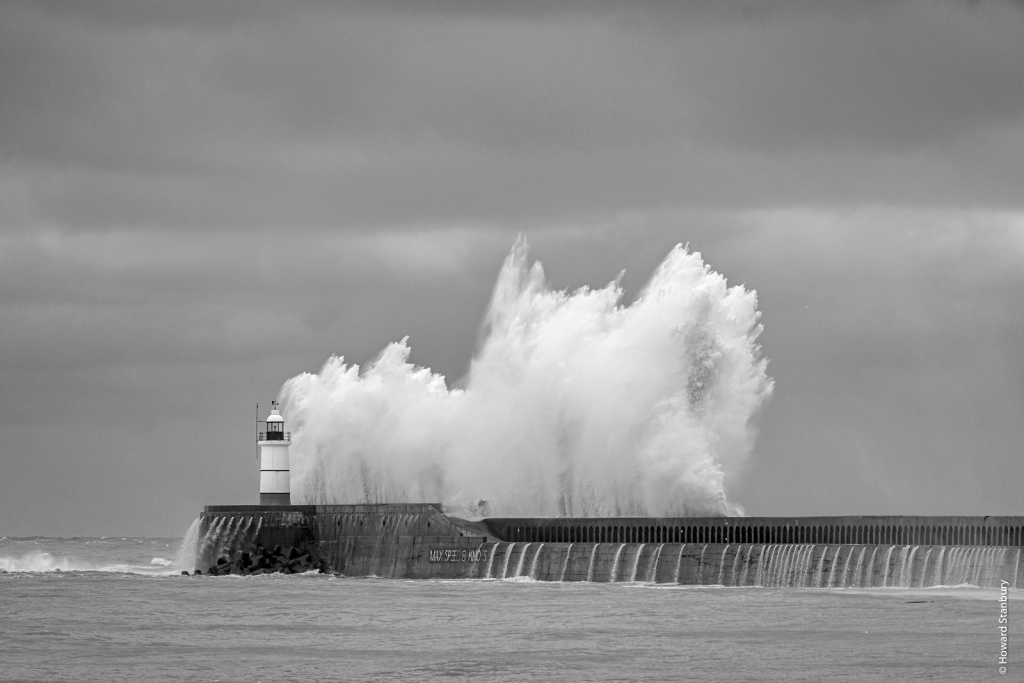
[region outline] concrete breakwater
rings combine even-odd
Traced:
[[[527,542],[498,543],[485,550],[488,558],[472,571],[473,577],[503,579],[523,578],[544,581],[640,582],[660,584],[832,588],[902,587],[907,588],[965,584],[997,588],[1004,579],[1014,588],[1021,584],[1020,548],[979,547],[781,544],[692,544],[656,543],[556,544]]]
[[[228,564],[240,567],[261,548],[281,546],[309,558],[307,565],[350,576],[377,576],[389,578],[457,578],[611,582],[636,581],[663,584],[787,587],[923,587],[939,585],[1024,586],[1020,541],[1023,518],[854,517],[834,518],[529,519],[468,521],[444,515],[439,504],[262,507],[256,506],[210,506],[203,511],[197,543],[196,568],[205,571]],[[856,542],[862,538],[885,542]],[[939,539],[965,543],[940,543]]]

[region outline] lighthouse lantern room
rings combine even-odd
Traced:
[[[290,505],[290,482],[289,459],[290,433],[284,430],[284,420],[279,411],[279,401],[272,401],[272,410],[265,423],[267,431],[259,433],[258,442],[260,457],[260,506]]]

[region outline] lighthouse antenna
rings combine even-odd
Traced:
[[[257,401],[256,408],[256,412],[257,420],[256,418],[257,432],[257,437],[255,446],[256,460],[259,461],[260,454],[259,449],[258,440],[259,442],[259,405]]]

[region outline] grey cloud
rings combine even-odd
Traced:
[[[31,6],[5,5],[0,76],[0,153],[20,170],[51,179],[34,185],[28,203],[35,218],[67,229],[268,227],[355,229],[415,221],[501,220],[673,206],[753,206],[852,202],[1020,205],[1013,178],[1023,173],[1024,50],[1018,38],[1023,14],[1006,4],[905,3],[888,4],[786,5],[753,11],[658,4],[630,12],[611,6],[570,5],[557,10],[480,12],[459,4],[430,13],[418,6],[338,8],[312,4],[288,16],[239,11],[246,19],[203,30],[201,21],[173,21],[165,4],[140,6],[138,20],[115,21],[112,9],[40,11]]]
[[[77,0],[71,3],[64,0],[39,0],[33,4],[44,10],[48,15],[58,18],[68,18],[121,29],[148,29],[187,28],[191,30],[222,31],[247,22],[249,16],[257,15],[264,20],[287,17],[288,11],[279,4],[262,0],[226,1],[213,3],[202,0],[130,0]]]

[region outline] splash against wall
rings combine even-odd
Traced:
[[[678,245],[668,255],[634,303],[624,307],[618,279],[600,290],[555,291],[547,286],[540,262],[529,266],[525,239],[520,238],[503,264],[484,323],[483,340],[463,389],[449,389],[443,376],[410,364],[407,339],[389,345],[362,370],[337,356],[329,359],[318,374],[304,373],[289,380],[282,389],[283,411],[293,431],[292,502],[327,503],[441,502],[454,514],[516,516],[724,515],[738,512],[726,499],[725,479],[750,457],[756,435],[752,419],[774,389],[756,340],[761,331],[756,293],[741,286],[728,287],[725,278],[705,265],[700,255]]]

